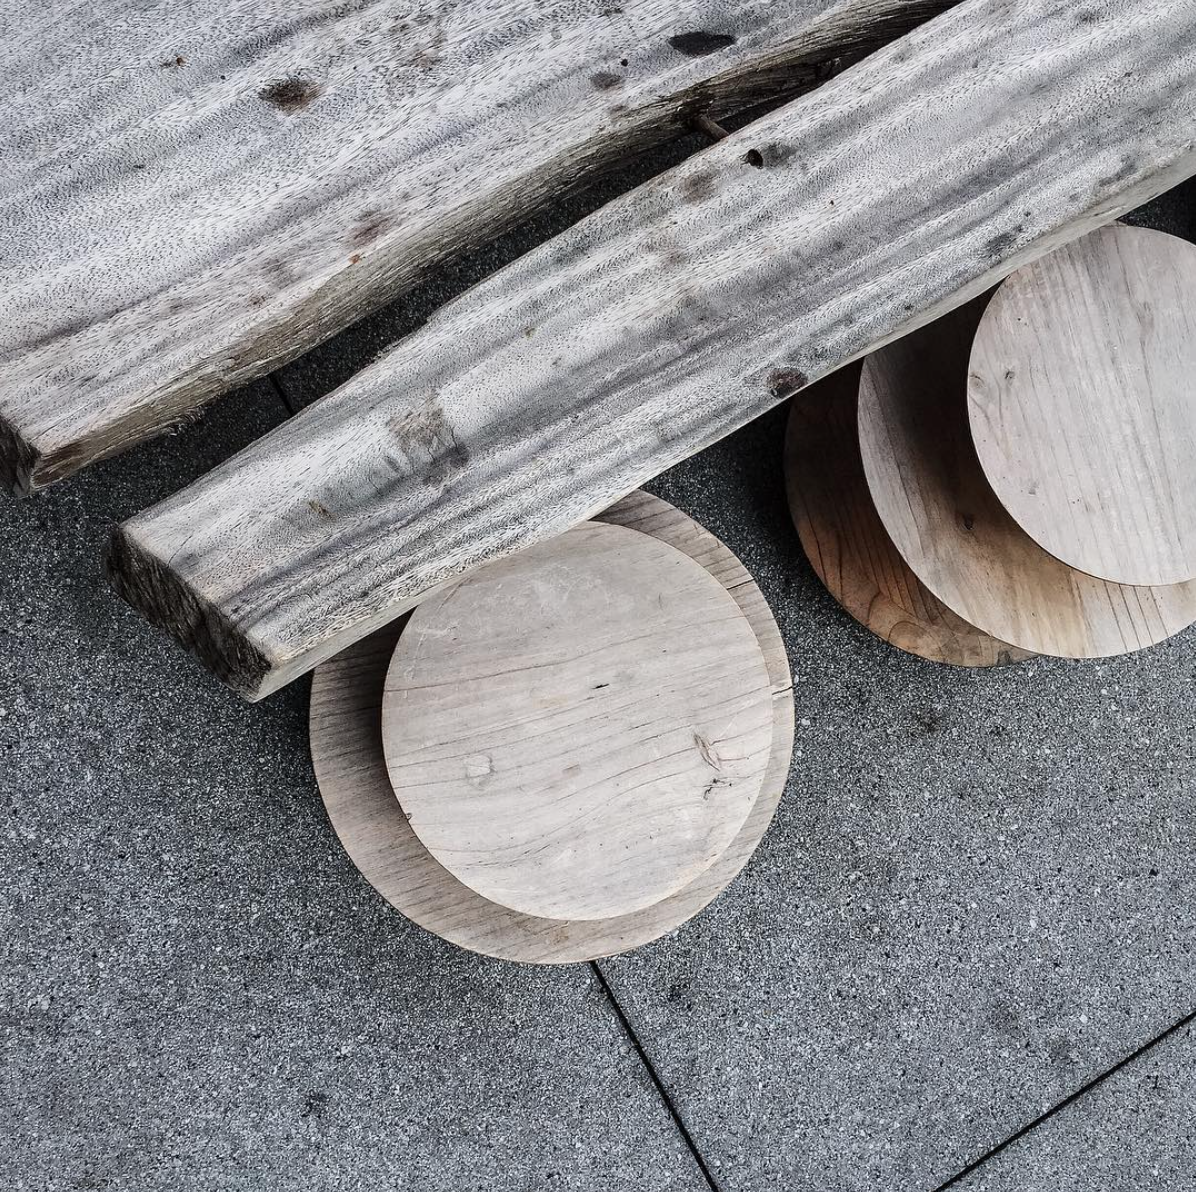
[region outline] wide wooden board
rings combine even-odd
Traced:
[[[1034,655],[986,635],[951,611],[922,584],[895,546],[874,506],[860,455],[857,406],[861,367],[857,362],[799,394],[791,402],[785,445],[786,484],[791,514],[808,560],[831,594],[853,618],[893,646],[930,661],[969,667],[989,667],[1009,664]]]
[[[468,292],[357,377],[179,495],[128,522],[115,537],[110,569],[119,591],[250,699],[269,693],[415,604],[432,588],[480,563],[561,532],[830,371],[989,287],[1013,268],[1119,214],[1196,170],[1196,29],[1188,0],[1126,6],[1113,0],[968,0],[847,71],[613,203]]]
[[[21,491],[44,485],[167,427],[214,396],[279,366],[411,285],[425,268],[494,236],[553,198],[659,141],[678,136],[696,113],[718,114],[809,87],[843,54],[849,60],[945,6],[948,0],[743,0],[733,5],[700,0],[428,0],[226,0],[108,0],[103,4],[19,4],[0,20],[0,377],[0,477]]]
[[[1126,653],[1161,641],[1196,621],[1196,584],[1150,587],[1115,585],[1068,567],[1033,541],[998,500],[984,477],[970,433],[966,392],[970,350],[987,299],[980,299],[906,338],[879,350],[864,363],[859,398],[859,444],[870,491],[881,521],[908,565],[934,595],[960,616],[995,637],[1041,654],[1087,658]]]
[[[1162,585],[1196,579],[1196,244],[1158,231],[1118,224],[1095,232],[1014,273],[999,288],[981,320],[972,351],[968,385],[969,416],[980,462],[990,484],[1015,521],[1040,545],[1067,564],[1101,578],[1125,584]]]
[[[606,919],[641,910],[677,892],[713,863],[738,833],[760,791],[773,737],[770,679],[754,632],[726,589],[695,560],[657,538],[620,526],[587,522],[556,538],[479,569],[421,605],[409,619],[386,677],[383,710],[383,744],[391,783],[415,833],[433,857],[465,884],[490,901],[530,915],[556,919]]]
[[[312,687],[311,734],[314,765],[330,819],[349,857],[384,898],[417,924],[465,948],[512,960],[541,963],[566,963],[592,959],[635,948],[681,925],[713,900],[743,868],[772,819],[790,767],[794,730],[793,700],[788,662],[780,634],[759,589],[733,554],[708,532],[662,500],[637,491],[601,515],[600,519],[650,532],[702,563],[724,585],[754,629],[772,682],[773,734],[769,765],[759,795],[743,827],[723,855],[684,890],[646,910],[607,921],[560,922],[519,914],[482,899],[429,856],[400,809],[386,772],[380,734],[384,677],[403,623],[390,624],[317,670]]]

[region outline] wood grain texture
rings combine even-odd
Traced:
[[[1066,566],[1039,546],[1015,522],[992,491],[979,464],[968,421],[966,392],[970,351],[986,300],[981,299],[871,356],[864,364],[859,395],[859,440],[866,478],[879,516],[903,558],[930,591],[957,614],[996,638],[1042,654],[1084,658],[1123,654],[1161,641],[1196,621],[1196,584],[1144,587],[1111,584]]]
[[[479,569],[415,609],[400,640],[385,682],[382,736],[390,781],[416,835],[436,860],[479,895],[516,911],[551,919],[607,919],[646,908],[689,884],[728,848],[757,799],[770,753],[773,714],[769,676],[755,634],[727,590],[694,559],[654,537],[620,526],[587,522],[556,538]]]
[[[968,0],[814,90],[611,204],[462,296],[362,373],[181,494],[126,523],[114,538],[111,569],[118,591],[250,699],[265,695],[416,603],[432,588],[478,564],[560,532],[832,370],[991,286],[1013,268],[1096,226],[1196,170],[1196,32],[1188,0],[1156,0],[1128,7],[1110,0]]]
[[[1196,579],[1196,244],[1158,231],[1117,225],[1095,232],[1014,273],[999,287],[980,324],[972,351],[968,387],[970,421],[980,463],[998,498],[1028,535],[1063,562],[1098,577],[1123,584],[1164,585]]]
[[[22,5],[0,21],[0,474],[20,490],[41,486],[167,427],[215,395],[279,366],[411,285],[425,268],[490,239],[563,192],[662,140],[677,136],[696,112],[721,113],[809,87],[840,54],[852,59],[946,5],[947,0],[450,0],[234,0],[218,5],[192,0],[109,0],[104,4]]]
[[[712,901],[743,868],[770,823],[785,784],[792,753],[794,718],[790,673],[783,642],[758,588],[733,554],[701,527],[662,500],[637,491],[600,516],[603,520],[643,530],[695,558],[724,584],[755,631],[772,681],[773,735],[769,767],[757,799],[743,827],[723,855],[689,886],[647,910],[605,921],[561,922],[522,915],[484,900],[434,861],[418,840],[400,808],[386,774],[379,732],[384,679],[402,624],[393,622],[317,670],[312,687],[311,734],[314,765],[330,819],[348,855],[380,894],[417,924],[463,947],[501,958],[536,963],[567,963],[587,960],[635,948],[681,925]]]
[[[851,616],[891,645],[930,661],[968,667],[989,667],[1009,664],[1034,655],[990,637],[952,612],[923,585],[900,554],[880,519],[868,487],[860,454],[857,408],[861,366],[854,363],[793,398],[785,445],[786,484],[791,513],[808,560],[831,594]]]

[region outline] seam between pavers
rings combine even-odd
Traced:
[[[1095,1077],[973,1161],[936,1188],[933,1192],[944,1192],[974,1172],[1007,1148],[1035,1130],[1124,1068],[1146,1055],[1179,1031],[1196,1021],[1196,1010],[1194,1010]]]
[[[299,411],[286,391],[285,387],[279,377],[277,372],[273,372],[269,374],[268,380],[287,412],[288,416],[293,416]]]
[[[670,1117],[708,1186],[714,1192],[723,1192],[701,1152],[635,1030],[616,997],[599,964],[591,960],[590,967],[601,989],[610,1003],[621,1027],[629,1039]]]

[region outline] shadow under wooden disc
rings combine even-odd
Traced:
[[[967,389],[971,428],[981,466],[998,499],[1033,540],[1066,564],[1109,581],[1133,585],[1171,585],[1196,578],[1196,244],[1158,231],[1113,224],[1093,232],[1014,272],[997,290],[980,322],[972,349]]]
[[[1075,658],[1110,656],[1148,647],[1182,630],[1196,620],[1196,584],[1149,587],[1112,584],[1067,566],[1036,543],[1011,517],[989,486],[977,457],[968,422],[966,391],[970,348],[987,299],[981,298],[873,354],[864,363],[859,396],[859,440],[866,478],[879,517],[902,557],[927,588],[953,611],[988,634],[1036,653]]]
[[[551,919],[606,919],[644,909],[685,887],[718,858],[739,831],[759,793],[770,752],[772,717],[769,675],[753,630],[729,593],[699,562],[660,539],[624,526],[589,522],[478,569],[432,596],[413,612],[395,650],[383,693],[382,737],[391,783],[416,835],[436,860],[479,895],[513,910]]]
[[[389,783],[380,736],[384,679],[404,622],[390,624],[317,669],[313,682],[310,719],[313,763],[330,820],[351,860],[383,897],[418,925],[465,948],[496,957],[532,963],[568,963],[593,959],[636,948],[680,926],[712,901],[744,867],[770,823],[785,784],[793,747],[794,711],[788,662],[778,629],[757,586],[735,556],[710,533],[665,502],[644,493],[634,493],[604,513],[599,520],[636,529],[665,541],[701,563],[729,592],[756,634],[771,682],[772,736],[768,766],[758,795],[739,832],[717,860],[682,890],[646,909],[604,920],[559,921],[522,914],[484,899],[457,879],[431,856],[411,828]]]
[[[989,667],[1009,664],[1034,655],[999,641],[968,623],[943,604],[918,580],[892,542],[873,504],[860,455],[857,412],[861,365],[855,362],[799,394],[791,402],[785,445],[785,475],[790,510],[807,558],[830,593],[853,618],[893,646],[930,661],[968,667]]]

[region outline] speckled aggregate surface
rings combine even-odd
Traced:
[[[1092,1188],[1118,1192],[1189,1192],[1196,1185],[1196,1040],[1189,1025],[1132,1062],[956,1184],[957,1192],[1085,1192]]]
[[[780,467],[784,411],[777,411],[661,477],[650,487],[718,533],[742,558],[772,604],[794,664],[799,739],[788,789],[775,825],[744,875],[693,924],[602,970],[668,1097],[664,1098],[592,969],[531,969],[475,958],[416,929],[374,896],[339,850],[316,793],[306,749],[306,681],[252,708],[225,691],[109,594],[96,560],[108,525],[175,489],[285,414],[278,390],[266,382],[228,399],[188,433],[111,462],[24,504],[0,503],[0,792],[6,817],[0,897],[0,1165],[9,1187],[28,1189],[702,1189],[931,1190],[1190,1011],[1196,1001],[1196,631],[1140,655],[1093,664],[1038,660],[994,672],[952,670],[907,657],[870,636],[831,601],[806,564],[787,516]],[[1191,1045],[1173,1037],[979,1167],[963,1188],[1172,1189],[1191,1161]],[[546,230],[528,230],[279,374],[293,407],[317,397],[451,292]],[[1150,209],[1147,222],[1194,235],[1191,186]],[[1140,1141],[1119,1151],[1104,1136],[1119,1128]],[[709,1181],[687,1147],[678,1116],[709,1169]]]

